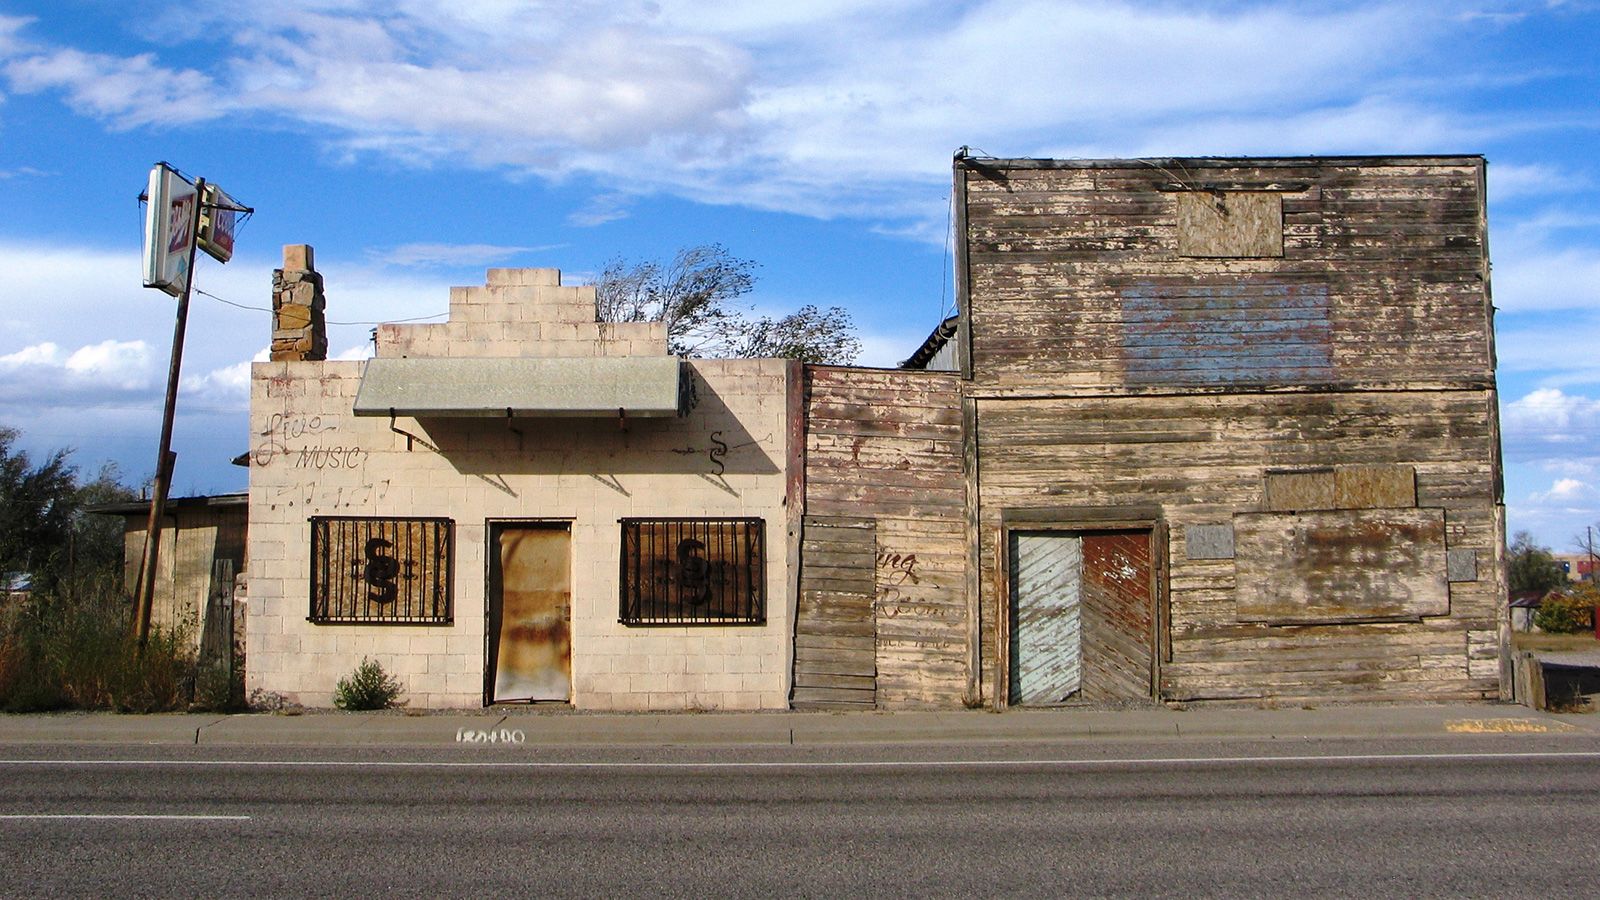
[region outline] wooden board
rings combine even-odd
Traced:
[[[834,516],[806,516],[802,521],[800,589],[795,638],[793,705],[798,708],[854,707],[870,708],[876,705],[876,620],[874,608],[875,523],[869,518]]]
[[[1444,615],[1450,611],[1445,552],[1444,512],[1439,509],[1394,509],[1242,514],[1234,516],[1237,572],[1236,611],[1238,620],[1274,624],[1322,622],[1351,622]]]
[[[960,704],[968,692],[967,546],[963,538],[966,496],[962,457],[963,437],[959,378],[952,373],[807,366],[805,376],[806,453],[805,500],[808,517],[855,518],[873,522],[873,549],[861,569],[864,543],[853,543],[855,556],[847,561],[802,554],[802,582],[871,594],[877,705],[885,707],[950,706]],[[859,616],[853,624],[830,621],[825,626],[832,634],[866,634]],[[816,548],[824,539],[817,529],[807,529],[807,543]],[[844,586],[838,579],[857,579]],[[854,567],[854,577],[841,570]]]
[[[1057,704],[1074,697],[1082,687],[1083,539],[1075,534],[1013,532],[1011,536],[1011,629],[1010,703],[1026,705]]]

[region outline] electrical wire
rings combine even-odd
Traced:
[[[367,321],[347,321],[325,320],[325,324],[334,325],[371,325],[394,324],[421,321],[438,318],[442,316],[448,316],[449,312],[444,312],[422,316],[398,319]],[[194,288],[194,293],[200,294],[230,306],[251,311],[274,312],[269,308],[238,303],[216,295],[198,288]]]

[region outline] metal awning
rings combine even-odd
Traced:
[[[414,417],[566,417],[609,416],[660,417],[678,415],[682,406],[682,362],[676,357],[592,358],[375,358],[368,360],[354,406],[355,415],[402,415]]]

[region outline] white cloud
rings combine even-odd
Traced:
[[[59,365],[60,355],[60,349],[56,344],[49,342],[39,343],[0,357],[0,366],[5,366],[13,368],[36,365]]]
[[[1492,251],[1502,261],[1494,267],[1493,292],[1496,306],[1506,311],[1573,310],[1579,309],[1600,311],[1600,250],[1584,247],[1557,249],[1547,245],[1538,244],[1518,248],[1507,253]]]
[[[629,215],[628,208],[635,198],[628,194],[613,192],[592,197],[584,207],[570,214],[567,218],[567,223],[580,227],[592,227],[623,219]]]
[[[128,57],[86,53],[71,48],[16,57],[3,68],[13,90],[19,93],[34,93],[51,89],[64,90],[68,104],[78,112],[102,118],[115,128],[199,121],[222,116],[228,109],[219,99],[212,80],[198,71],[171,69],[160,65],[152,53]]]
[[[1594,485],[1575,478],[1562,478],[1554,481],[1549,490],[1532,494],[1529,499],[1535,503],[1571,506],[1575,504],[1591,503],[1600,497],[1600,492]]]
[[[555,244],[538,247],[506,246],[482,244],[409,243],[384,251],[370,251],[373,258],[385,263],[398,266],[480,266],[503,261],[518,255],[554,249]]]
[[[1565,193],[1576,187],[1584,187],[1591,183],[1589,179],[1579,174],[1565,171],[1555,166],[1546,164],[1522,164],[1501,163],[1488,166],[1488,195],[1491,202],[1531,196]]]
[[[236,403],[241,410],[248,404],[250,383],[250,371],[251,361],[247,360],[193,376],[185,376],[180,383],[180,401],[187,397],[196,397],[215,404]]]
[[[1397,88],[1383,81],[1459,31],[1491,27],[1442,17],[1413,3],[1391,2],[1332,9],[1318,5],[1231,4],[1226,7],[999,0],[952,6],[925,0],[896,0],[865,11],[851,1],[774,4],[578,0],[532,12],[523,4],[280,0],[235,8],[179,4],[147,30],[166,41],[230,35],[200,71],[163,64],[150,54],[116,57],[45,45],[14,54],[6,73],[17,90],[61,90],[74,108],[120,125],[173,120],[173,103],[207,97],[189,116],[256,114],[315,128],[342,154],[381,154],[409,165],[474,164],[561,179],[578,173],[631,193],[666,191],[699,200],[822,216],[861,215],[898,220],[941,217],[949,153],[962,142],[1007,155],[1058,154],[1063,133],[1098,154],[1395,149],[1396,137],[1418,147],[1480,133],[1494,121],[1384,93]],[[604,193],[573,224],[613,221],[623,210]]]
[[[1558,388],[1540,388],[1502,407],[1502,430],[1507,442],[1526,448],[1540,445],[1590,446],[1600,438],[1600,400],[1582,396],[1568,395]]]
[[[53,341],[34,344],[0,357],[0,372],[5,376],[0,388],[0,408],[31,406],[139,402],[145,399],[153,383],[154,373],[149,345],[142,340],[124,341],[110,339],[84,346],[67,353]]]

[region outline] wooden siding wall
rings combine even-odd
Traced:
[[[1492,696],[1498,691],[1497,582],[1492,567],[1496,537],[1486,400],[1477,392],[1408,392],[1091,398],[979,402],[984,587],[981,618],[990,624],[1006,609],[998,565],[1000,510],[1093,508],[1158,506],[1169,527],[1170,659],[1161,665],[1163,698],[1174,700],[1287,696]],[[1265,470],[1385,461],[1416,466],[1418,506],[1445,510],[1447,546],[1477,550],[1479,581],[1449,583],[1449,616],[1402,623],[1280,626],[1240,621],[1235,604],[1235,559],[1188,559],[1185,527],[1231,522],[1233,514],[1261,509]],[[994,629],[984,628],[985,685],[994,685]]]
[[[204,509],[180,509],[170,516],[162,531],[151,623],[166,630],[181,628],[198,652],[204,639],[205,613],[210,594],[221,586],[213,584],[216,559],[231,559],[234,573],[245,572],[246,508],[241,505]],[[124,584],[130,594],[134,592],[145,543],[146,516],[130,514],[125,521],[124,542]]]
[[[980,160],[965,172],[972,362],[975,385],[1024,389],[1288,383],[1349,384],[1492,377],[1477,159],[1214,167],[1133,164],[1056,168],[987,168]],[[1282,257],[1197,260],[1179,256],[1177,184],[1179,180],[1197,185],[1280,186],[1283,211]]]
[[[1162,699],[1493,697],[1500,693],[1501,530],[1491,324],[1482,233],[1479,159],[1293,161],[1227,166],[1212,162],[1029,164],[972,162],[956,170],[969,235],[964,258],[978,470],[981,648],[985,701],[1004,697],[1003,633],[994,625],[1006,614],[1002,517],[1032,509],[1069,522],[1075,509],[1093,509],[1093,520],[1123,508],[1165,523],[1168,572],[1159,662]],[[1233,515],[1265,511],[1265,473],[1376,463],[1415,467],[1417,507],[1443,510],[1446,548],[1475,552],[1478,580],[1448,582],[1448,614],[1400,622],[1278,624],[1240,620],[1233,557],[1190,559],[1185,552],[1188,526],[1231,526]],[[1283,187],[1283,257],[1212,259],[1179,257],[1174,182]]]
[[[807,517],[858,517],[875,521],[874,606],[877,655],[876,701],[883,707],[959,706],[967,689],[967,620],[960,382],[953,373],[806,366],[806,415],[805,500]],[[807,562],[802,556],[802,582]]]

